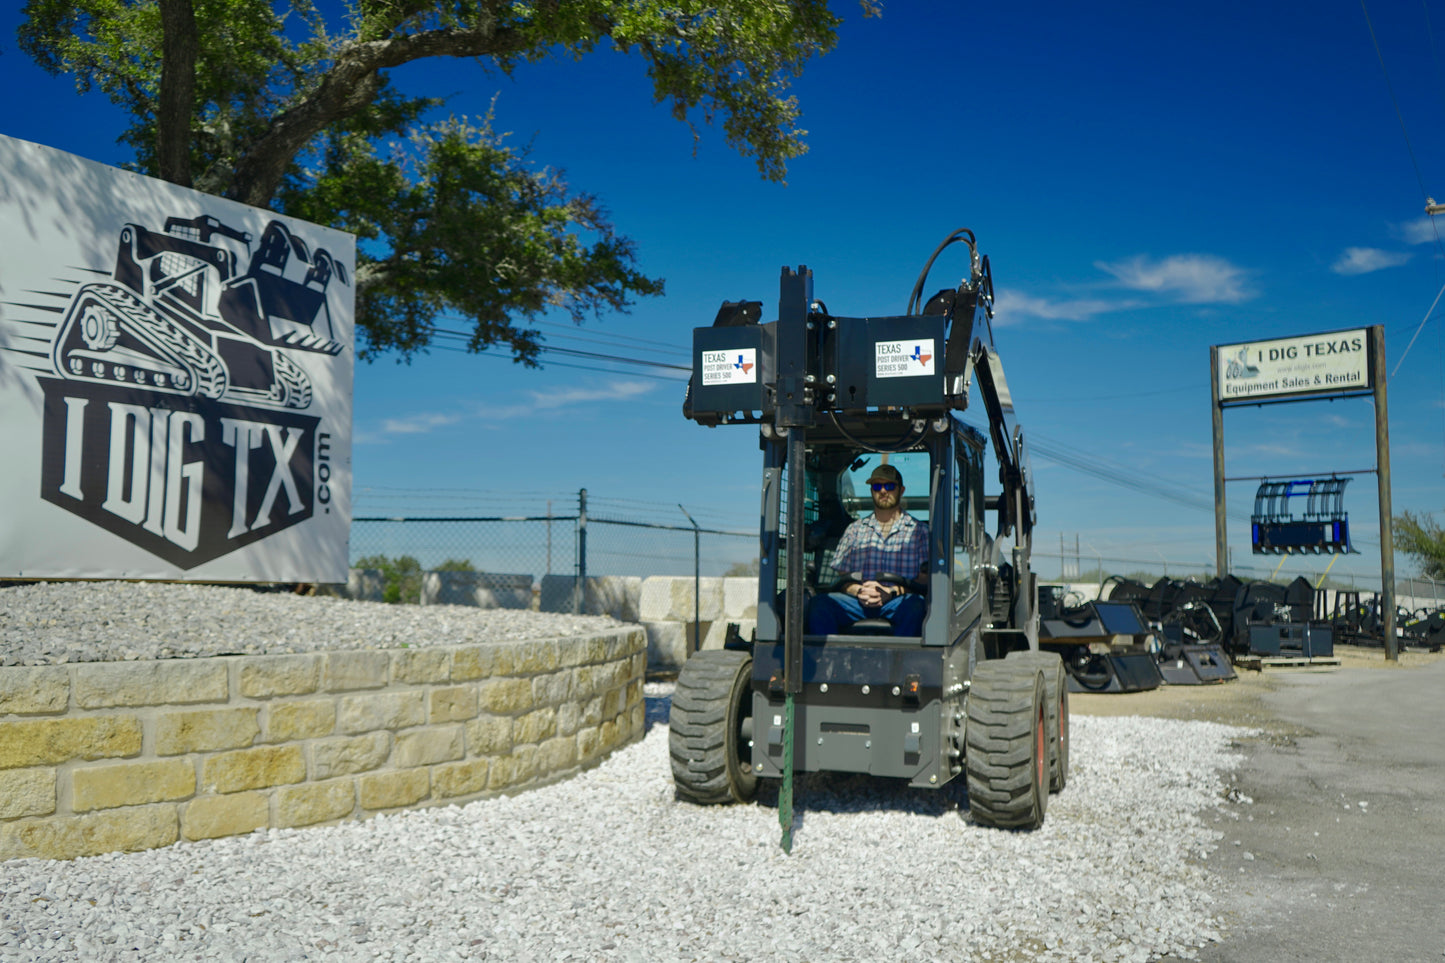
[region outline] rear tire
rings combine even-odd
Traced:
[[[986,660],[975,666],[967,700],[966,769],[970,813],[978,823],[997,828],[1033,830],[1043,823],[1047,804],[1049,777],[1048,702],[1044,673],[1033,659]]]
[[[1060,657],[1056,652],[1013,652],[1006,657],[1011,660],[1036,664],[1044,673],[1047,703],[1046,712],[1047,731],[1049,742],[1049,791],[1056,794],[1067,786],[1070,746],[1067,672]]]
[[[733,650],[704,650],[690,656],[679,674],[670,711],[669,748],[676,792],[680,799],[704,805],[749,801],[755,796],[758,782],[751,765],[752,751],[747,732],[751,722],[751,653]]]

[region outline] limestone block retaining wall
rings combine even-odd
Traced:
[[[300,827],[360,818],[373,813],[463,802],[554,781],[597,762],[643,735],[647,635],[641,628],[627,628],[591,637],[461,646],[0,668],[0,860],[21,857],[70,858],[245,833],[264,827]]]

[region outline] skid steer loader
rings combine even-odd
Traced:
[[[1035,507],[1027,450],[991,333],[993,292],[989,263],[966,228],[949,235],[924,266],[903,316],[835,317],[815,295],[809,269],[782,269],[777,321],[761,323],[761,301],[724,302],[712,326],[695,329],[692,373],[683,414],[703,426],[756,425],[763,457],[758,618],[751,640],[732,632],[723,648],[694,653],[680,670],[669,719],[671,764],[678,797],[699,804],[748,801],[762,779],[781,779],[779,802],[785,850],[791,847],[792,776],[796,772],[864,773],[936,789],[964,776],[972,819],[991,827],[1033,829],[1044,821],[1049,793],[1065,787],[1069,765],[1068,687],[1060,658],[1039,650],[1036,578],[1029,565]],[[834,550],[849,523],[873,509],[865,480],[884,462],[903,479],[903,509],[926,526],[929,551],[921,571],[878,575],[925,598],[927,610],[917,635],[882,618],[863,618],[826,635],[810,631],[805,614],[814,600],[861,576],[833,570]],[[968,277],[922,302],[928,273],[941,252],[957,242],[969,250]],[[987,422],[987,436],[961,419],[975,381]],[[999,490],[986,494],[985,456],[991,441]]]

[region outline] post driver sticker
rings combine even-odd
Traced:
[[[934,374],[936,353],[933,339],[909,340],[875,342],[875,377],[883,378],[925,376]]]
[[[757,383],[758,377],[755,348],[740,348],[723,351],[702,351],[702,385],[709,386]]]

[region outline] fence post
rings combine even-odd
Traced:
[[[579,489],[579,509],[577,535],[577,557],[576,562],[577,578],[573,595],[573,614],[580,614],[583,604],[587,574],[586,532],[587,514],[587,489]]]
[[[694,528],[694,542],[695,574],[694,585],[695,589],[693,631],[693,644],[688,656],[701,650],[700,631],[700,531],[696,522],[683,506],[679,502],[678,506]]]

